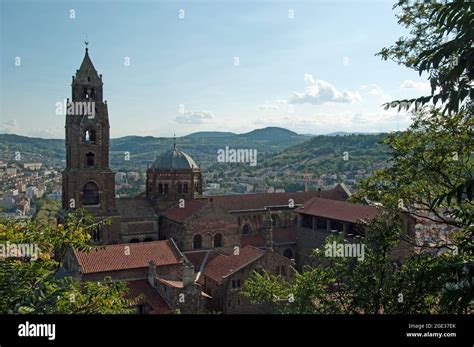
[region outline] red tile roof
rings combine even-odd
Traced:
[[[128,299],[132,300],[140,296],[142,296],[138,304],[147,304],[153,308],[150,314],[169,314],[173,312],[158,292],[153,288],[151,286],[147,280],[143,279],[141,280],[127,281],[127,285],[129,289],[129,291],[126,296]]]
[[[82,268],[82,273],[85,274],[139,268],[147,268],[150,261],[155,261],[157,266],[176,264],[180,263],[182,257],[171,240],[165,240],[163,241],[158,241],[139,243],[133,243],[110,245],[99,247],[89,252],[74,251],[79,264]]]
[[[376,207],[358,204],[355,204],[344,201],[338,201],[320,198],[313,198],[305,203],[304,206],[297,208],[296,212],[304,214],[342,221],[355,223],[359,220],[370,220],[375,218],[380,212]]]
[[[161,215],[167,218],[180,222],[185,220],[191,217],[203,207],[207,204],[204,202],[189,200],[185,200],[183,209],[178,205],[167,210],[161,213]]]
[[[206,197],[208,201],[211,201],[216,205],[228,211],[256,210],[271,206],[284,206],[289,204],[289,200],[292,198],[295,204],[302,204],[310,199],[319,195],[322,197],[330,199],[343,200],[348,198],[338,190],[324,190],[320,192],[315,191],[307,192],[296,192],[274,193],[262,193],[239,195],[228,195],[210,196]]]
[[[264,255],[264,251],[252,246],[247,246],[240,249],[239,255],[235,255],[227,256],[222,254],[218,254],[214,257],[208,260],[204,270],[204,275],[221,284],[224,278],[246,266],[252,263]]]
[[[248,234],[246,235],[242,235],[241,240],[241,246],[244,247],[248,245],[255,247],[262,247],[266,246],[266,241],[264,237],[262,235],[258,234]]]

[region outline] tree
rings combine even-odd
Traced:
[[[304,314],[313,313],[326,314],[343,313],[348,314],[367,313],[371,314],[384,313],[416,313],[457,312],[465,310],[466,305],[445,306],[440,310],[441,294],[444,283],[456,279],[456,271],[449,271],[439,265],[445,263],[442,259],[426,254],[415,255],[401,265],[396,264],[392,255],[399,242],[401,233],[400,222],[392,213],[385,212],[378,218],[367,224],[365,230],[366,238],[360,243],[365,246],[363,258],[327,256],[326,250],[335,242],[342,245],[347,243],[343,238],[331,236],[326,239],[326,244],[312,253],[318,266],[304,268],[302,272],[296,273],[295,278],[290,284],[278,276],[254,273],[253,277],[244,283],[243,295],[250,297],[254,303],[272,304],[279,312]]]
[[[13,245],[36,245],[38,253],[18,258],[8,254],[0,262],[0,313],[4,314],[25,313],[43,314],[48,313],[77,313],[81,314],[98,313],[128,313],[132,303],[124,298],[127,289],[124,283],[111,281],[106,278],[104,282],[98,283],[92,282],[80,283],[74,280],[70,276],[62,277],[58,276],[61,261],[70,247],[85,251],[90,250],[90,229],[100,227],[103,223],[95,223],[91,216],[85,215],[83,211],[77,211],[67,216],[63,224],[55,226],[46,223],[37,223],[32,220],[23,221],[11,220],[0,220],[0,243],[5,251]]]

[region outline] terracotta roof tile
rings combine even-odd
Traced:
[[[126,296],[130,300],[137,298],[141,295],[142,297],[139,304],[143,304],[145,303],[151,306],[152,310],[149,314],[169,314],[173,312],[161,296],[155,289],[151,287],[147,280],[143,279],[141,280],[127,281],[127,285],[129,289],[129,291]]]
[[[380,212],[376,207],[358,204],[355,204],[344,201],[338,201],[320,198],[313,198],[305,203],[304,206],[297,208],[296,212],[304,214],[342,221],[355,223],[359,220],[370,220],[375,218]]]
[[[252,246],[245,246],[240,249],[239,255],[234,255],[228,256],[221,254],[217,254],[213,258],[209,260],[205,267],[204,274],[215,281],[221,283],[225,277],[250,264],[261,257],[265,252],[261,250]]]
[[[148,267],[149,261],[155,261],[157,266],[176,264],[180,263],[181,257],[179,252],[170,240],[157,241],[140,243],[132,243],[102,246],[88,252],[74,251],[82,270],[83,274],[112,271],[137,268],[143,268]]]

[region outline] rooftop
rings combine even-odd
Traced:
[[[178,251],[171,240],[164,240],[158,241],[139,243],[129,243],[103,246],[92,250],[90,252],[74,251],[83,274],[87,274],[122,270],[138,268],[147,268],[150,261],[154,261],[157,266],[162,266],[181,263],[182,257]]]
[[[346,201],[339,201],[315,197],[306,202],[303,206],[297,208],[296,212],[303,214],[331,219],[346,222],[356,223],[360,220],[371,220],[378,216],[380,212],[376,207],[359,204],[350,203]]]

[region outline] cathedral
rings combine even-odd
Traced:
[[[108,219],[111,223],[91,232],[91,240],[94,244],[104,246],[93,252],[87,253],[71,250],[64,261],[66,271],[80,280],[100,280],[106,277],[127,281],[132,294],[145,294],[144,302],[138,305],[137,313],[170,313],[176,311],[194,313],[216,311],[227,313],[261,313],[263,308],[251,304],[249,300],[239,295],[242,284],[254,271],[265,271],[290,278],[293,270],[311,262],[311,250],[322,245],[326,236],[332,233],[341,233],[348,238],[361,237],[359,221],[374,218],[378,212],[375,207],[352,204],[346,201],[351,194],[342,183],[329,190],[297,192],[207,196],[202,195],[203,179],[201,169],[191,156],[174,146],[155,158],[150,158],[150,164],[146,172],[146,191],[133,198],[117,198],[115,192],[115,175],[109,166],[110,126],[107,103],[103,96],[103,78],[94,67],[87,48],[83,60],[72,81],[72,104],[84,104],[89,107],[73,107],[67,111],[65,129],[66,167],[63,172],[62,213],[81,208],[94,216],[97,221]]]
[[[72,80],[72,103],[93,103],[94,114],[76,114],[77,106],[66,115],[66,167],[63,173],[63,210],[83,208],[100,220],[107,218],[112,223],[93,233],[93,241],[98,244],[111,244],[160,240],[173,238],[182,252],[203,249],[214,249],[227,253],[237,246],[248,244],[262,245],[269,242],[268,229],[273,228],[272,242],[277,244],[283,238],[288,247],[281,251],[288,257],[293,259],[297,252],[292,243],[291,231],[296,227],[296,216],[292,209],[313,197],[318,196],[345,201],[349,194],[342,186],[330,191],[287,193],[265,193],[237,196],[202,196],[202,172],[191,156],[174,146],[153,160],[146,173],[146,191],[135,198],[115,198],[115,176],[109,165],[110,125],[107,103],[104,99],[102,75],[97,72],[86,48],[84,59]]]

